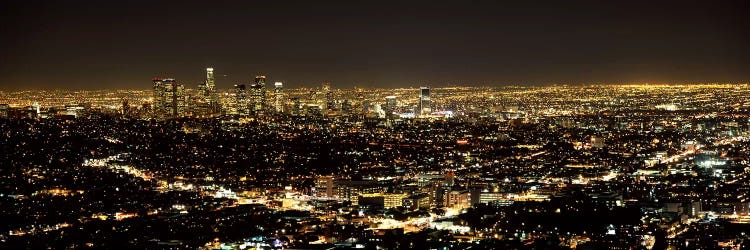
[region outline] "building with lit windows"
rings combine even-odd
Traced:
[[[275,82],[274,84],[273,103],[274,111],[277,113],[283,113],[284,111],[284,100],[285,98],[283,90],[283,83],[281,82]]]
[[[176,118],[185,116],[187,113],[187,105],[184,87],[183,85],[179,83],[174,79],[169,78],[165,79],[157,78],[153,78],[153,85],[154,113],[157,118],[164,119]]]
[[[206,68],[206,78],[204,82],[198,85],[197,97],[194,102],[195,104],[195,108],[194,112],[196,115],[203,116],[217,114],[221,112],[221,106],[215,86],[214,69],[212,68]]]
[[[232,111],[231,114],[243,116],[247,116],[250,114],[249,101],[247,97],[247,90],[245,84],[235,84],[234,87]]]
[[[334,197],[334,178],[331,176],[321,176],[316,179],[315,184],[315,195],[318,197],[323,197],[330,198]]]
[[[396,96],[386,96],[386,104],[384,109],[385,113],[385,117],[388,119],[392,119],[395,118],[395,114],[396,106],[397,103]]]
[[[428,87],[420,87],[419,97],[418,110],[417,114],[416,115],[421,117],[430,115],[432,110],[431,108],[431,104],[430,95],[431,89]]]
[[[266,93],[265,82],[266,76],[260,75],[255,77],[255,83],[251,85],[249,89],[250,93],[250,111],[254,114],[259,114],[264,112],[266,107]]]

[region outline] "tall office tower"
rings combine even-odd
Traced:
[[[432,110],[431,109],[430,92],[430,88],[428,87],[420,87],[419,100],[418,111],[417,115],[421,117],[425,116],[430,115]]]
[[[333,110],[335,107],[334,102],[333,95],[331,91],[331,86],[330,82],[323,82],[322,85],[323,103],[323,112],[326,113],[330,110]]]
[[[187,113],[187,105],[184,87],[175,80],[170,78],[167,79],[155,78],[153,79],[154,87],[154,108],[153,106],[155,116],[162,119],[175,118],[183,116]]]
[[[283,83],[281,82],[275,82],[274,85],[274,94],[273,99],[274,111],[277,113],[283,113],[284,111],[284,100]]]
[[[232,110],[233,110],[232,114],[243,116],[248,116],[250,112],[249,101],[247,97],[247,93],[245,84],[234,84],[234,100]]]
[[[165,110],[166,114],[165,118],[175,118],[183,116],[187,113],[187,106],[185,93],[183,85],[179,83],[174,79],[169,78],[163,80],[165,104]]]
[[[213,68],[206,68],[206,79],[203,83],[198,85],[198,97],[195,102],[195,108],[198,114],[203,115],[210,115],[219,113],[221,109],[221,105],[219,101],[218,95],[215,89],[215,85]]]
[[[385,111],[385,115],[387,119],[392,119],[395,117],[396,101],[396,96],[386,96],[386,103],[384,111]]]
[[[293,104],[292,109],[291,111],[292,115],[298,116],[301,115],[302,111],[302,105],[300,99],[296,97],[292,98],[291,99]]]
[[[130,107],[129,102],[128,100],[123,98],[122,105],[122,113],[123,117],[128,117],[130,113]]]
[[[212,92],[216,91],[215,90],[215,84],[213,68],[206,68],[206,79],[205,83],[206,87],[206,96],[211,96]]]
[[[250,92],[251,102],[250,107],[251,111],[255,114],[263,113],[266,107],[265,101],[266,97],[265,81],[266,77],[261,75],[255,77],[255,82],[250,88],[251,94]]]
[[[221,104],[219,100],[219,96],[216,90],[214,74],[213,68],[206,68],[206,79],[205,84],[204,97],[209,104],[209,111],[214,114],[221,112]]]
[[[153,106],[152,104],[153,113],[156,118],[165,118],[166,110],[166,103],[164,81],[160,78],[153,78]]]

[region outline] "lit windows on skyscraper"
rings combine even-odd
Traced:
[[[263,113],[266,107],[265,101],[266,97],[265,80],[266,76],[260,75],[256,76],[254,84],[250,86],[250,101],[251,99],[250,107],[250,111],[256,114]]]
[[[283,113],[284,111],[284,100],[283,83],[281,82],[275,82],[274,85],[274,97],[273,95],[274,101],[273,99],[274,111],[277,113]]]
[[[431,108],[431,104],[430,95],[431,89],[428,87],[420,87],[419,97],[418,110],[418,116],[425,116],[430,115],[432,111]]]
[[[392,119],[395,118],[395,111],[397,102],[396,97],[397,96],[386,96],[386,104],[384,109],[386,118],[388,119]]]
[[[232,113],[236,115],[244,116],[248,116],[250,111],[249,110],[247,94],[246,88],[245,84],[234,84],[234,101],[232,109]]]
[[[154,113],[157,118],[165,119],[181,117],[187,114],[187,103],[185,97],[184,85],[180,84],[174,79],[169,78],[165,79],[157,78],[153,78],[154,109]]]

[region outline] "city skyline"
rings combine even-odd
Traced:
[[[216,67],[217,88],[226,89],[237,83],[248,83],[257,74],[273,76],[288,88],[317,86],[321,82],[331,82],[340,88],[361,87],[394,88],[428,83],[435,87],[454,85],[477,86],[669,82],[673,83],[746,82],[750,75],[746,70],[747,21],[742,17],[743,1],[712,3],[667,1],[656,3],[641,1],[622,3],[581,1],[540,5],[527,3],[455,2],[354,4],[337,2],[293,3],[212,3],[205,12],[202,2],[137,2],[120,3],[85,1],[64,3],[11,1],[3,3],[4,38],[0,45],[5,58],[0,67],[0,89],[120,89],[135,86],[155,76],[173,77],[190,86],[200,83],[203,75],[197,68]],[[148,15],[159,10],[174,14]]]
[[[233,90],[217,91],[213,88],[215,68],[207,68],[200,89],[190,91],[177,79],[155,78],[152,90],[46,91],[0,92],[0,149],[0,162],[6,166],[0,180],[0,213],[7,222],[0,229],[0,248],[116,248],[145,249],[172,247],[197,249],[527,249],[744,249],[750,230],[750,153],[749,84],[659,85],[615,85],[374,89],[333,89],[335,83],[323,82],[315,89],[285,89],[283,82],[274,82],[273,89],[258,89],[272,81],[259,74],[251,86],[240,84]]]
[[[213,1],[171,0],[94,1],[0,0],[0,222],[0,249],[309,249],[313,250],[382,249],[626,249],[631,250],[750,249],[750,71],[748,1],[437,1]]]

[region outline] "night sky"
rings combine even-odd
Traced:
[[[192,88],[203,79],[205,66],[213,66],[216,71],[218,88],[228,88],[231,84],[251,81],[256,74],[266,74],[270,81],[284,81],[288,87],[317,86],[329,80],[335,88],[366,87],[412,87],[421,86],[589,83],[666,82],[747,82],[750,77],[750,23],[747,15],[750,5],[741,1],[563,1],[468,1],[443,2],[425,1],[405,3],[378,1],[227,1],[63,1],[5,0],[0,6],[0,90],[58,88],[73,89],[150,88],[152,77],[172,77]]]

